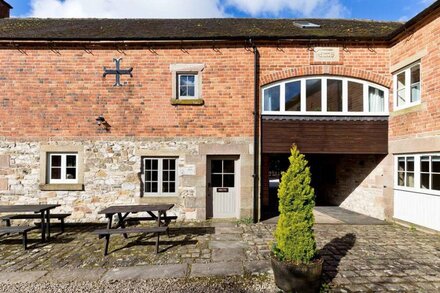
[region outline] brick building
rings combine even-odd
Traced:
[[[0,204],[39,203],[60,203],[78,221],[96,221],[99,209],[112,204],[155,203],[175,203],[174,211],[181,219],[246,218],[262,219],[276,214],[277,203],[276,190],[281,171],[285,169],[290,145],[295,142],[310,161],[318,205],[336,205],[381,219],[396,219],[440,230],[440,119],[437,73],[439,58],[440,3],[436,2],[407,23],[354,20],[309,19],[305,20],[233,19],[157,20],[149,19],[8,19],[10,6],[1,1],[2,17],[0,21],[1,90],[0,103]]]

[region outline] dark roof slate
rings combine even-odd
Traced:
[[[293,25],[294,19],[266,19],[234,18],[212,19],[49,19],[27,18],[12,18],[10,19],[0,19],[0,40],[183,40],[238,39],[258,39],[262,40],[279,39],[324,39],[365,40],[386,40],[389,35],[404,24],[400,22],[387,22],[363,20],[331,19],[307,19],[309,22],[320,24],[321,28],[305,29]]]

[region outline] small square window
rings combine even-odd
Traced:
[[[78,159],[78,153],[48,153],[48,164],[47,168],[48,172],[47,181],[48,184],[74,184],[78,183],[78,167],[77,163]]]
[[[143,158],[143,177],[144,193],[148,195],[172,195],[176,193],[176,171],[176,158]]]
[[[394,75],[395,107],[398,109],[406,108],[420,103],[421,97],[421,68],[420,63],[416,63],[398,72]]]
[[[198,95],[198,78],[197,74],[181,73],[182,74],[177,74],[178,92],[178,98],[181,99],[194,99],[198,98],[197,93]]]

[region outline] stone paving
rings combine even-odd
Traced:
[[[162,236],[160,255],[154,254],[154,238],[135,236],[127,240],[120,236],[111,237],[110,256],[103,257],[103,242],[90,232],[103,225],[84,225],[68,226],[66,234],[55,236],[50,243],[43,245],[33,241],[34,247],[28,251],[22,251],[20,236],[0,240],[0,281],[14,282],[28,276],[30,281],[55,279],[60,281],[79,280],[122,280],[135,278],[144,279],[160,277],[194,277],[240,275],[270,274],[270,244],[273,239],[274,224],[262,224],[248,225],[229,222],[219,223],[203,222],[201,223],[176,223],[171,225],[170,237]],[[317,224],[315,228],[318,247],[325,261],[323,279],[325,283],[324,287],[336,292],[377,291],[440,291],[440,236],[421,232],[395,225],[355,225],[339,224],[335,225]],[[30,238],[37,238],[39,234],[31,233]],[[33,273],[17,274],[24,271]]]

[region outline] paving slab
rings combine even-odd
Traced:
[[[192,263],[190,277],[199,277],[220,276],[227,276],[242,275],[244,271],[243,268],[243,264],[240,262],[219,262],[217,263],[193,264]]]
[[[245,259],[245,254],[244,249],[240,248],[230,248],[228,249],[213,249],[212,252],[212,261],[215,262],[240,261],[246,260]]]
[[[253,275],[268,274],[273,274],[271,264],[269,260],[259,260],[261,261],[256,261],[244,262],[244,272],[247,274]]]
[[[45,271],[26,271],[24,272],[0,272],[0,283],[12,284],[17,283],[24,283],[35,282],[42,278],[43,277],[49,272]]]
[[[248,246],[245,242],[241,241],[222,241],[212,240],[214,241],[210,241],[209,246],[212,249],[228,249],[243,248],[247,248]]]
[[[132,280],[136,279],[143,280],[165,278],[183,278],[187,276],[188,270],[188,264],[172,264],[168,265],[162,265],[140,266],[120,268],[110,269],[102,278],[103,281],[122,280]]]
[[[43,281],[47,281],[51,282],[53,281],[60,282],[83,281],[98,281],[108,270],[101,268],[97,268],[95,269],[82,269],[66,270],[60,269],[62,270],[56,270],[51,272],[42,278]]]

